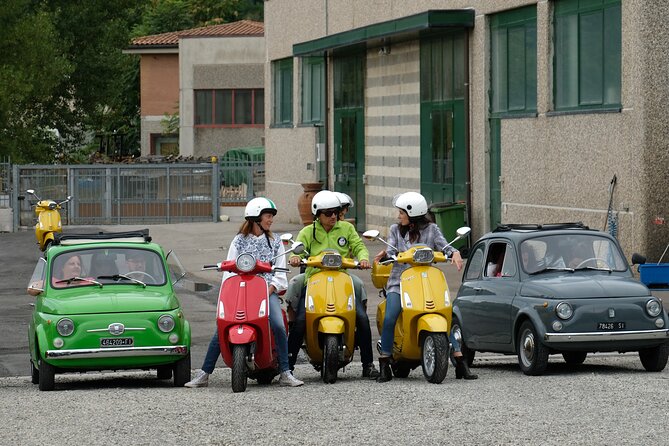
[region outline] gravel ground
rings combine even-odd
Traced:
[[[590,356],[582,366],[570,368],[557,356],[553,357],[546,376],[528,377],[519,372],[515,358],[487,355],[478,356],[473,371],[481,376],[477,381],[455,380],[453,369],[441,385],[427,384],[418,368],[407,378],[380,384],[362,379],[359,362],[350,365],[334,385],[325,385],[310,365],[297,365],[296,375],[306,383],[302,388],[284,388],[277,385],[260,386],[251,380],[245,393],[233,394],[230,390],[230,369],[218,368],[211,377],[209,387],[197,389],[173,388],[170,381],[158,381],[148,372],[98,373],[56,376],[56,392],[40,392],[27,377],[0,378],[0,418],[4,427],[0,443],[9,445],[74,444],[105,445],[112,443],[135,444],[228,444],[232,445],[319,444],[443,444],[640,445],[660,445],[669,443],[668,415],[669,372],[645,373],[636,354]]]

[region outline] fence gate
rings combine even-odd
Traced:
[[[34,189],[39,197],[58,201],[72,195],[72,200],[61,213],[63,224],[72,225],[121,224],[153,224],[204,221],[219,221],[219,169],[217,164],[159,164],[137,165],[97,165],[20,165],[14,166],[14,211],[15,227],[33,225],[34,215],[31,205],[35,201],[28,198],[19,201],[19,195],[25,195],[25,189]]]

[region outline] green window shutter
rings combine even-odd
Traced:
[[[292,124],[292,98],[293,94],[292,90],[293,78],[293,59],[289,58],[273,62],[273,85],[274,89],[273,104],[273,123],[277,125],[288,125]]]
[[[536,112],[537,83],[536,46],[536,6],[529,6],[508,11],[491,16],[490,24],[491,32],[491,83],[490,108],[492,113],[499,114],[529,113]]]
[[[555,2],[554,17],[554,106],[556,110],[570,110],[620,107],[621,71],[621,7],[620,0],[560,0]]]
[[[325,96],[325,88],[324,84],[325,72],[325,59],[322,57],[303,57],[302,62],[302,118],[301,116],[302,123],[322,123],[324,118]]]

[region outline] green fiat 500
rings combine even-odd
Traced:
[[[170,252],[166,254],[160,246],[152,242],[147,230],[132,232],[88,234],[61,234],[38,263],[28,288],[30,294],[37,295],[29,328],[29,343],[31,359],[32,382],[39,385],[40,390],[53,390],[57,373],[109,370],[142,369],[156,369],[159,380],[173,377],[175,386],[183,386],[190,378],[190,353],[191,331],[173,286],[185,274],[176,256]]]

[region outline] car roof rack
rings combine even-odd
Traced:
[[[105,241],[123,242],[140,243],[151,242],[152,238],[149,234],[149,229],[119,232],[106,232],[102,231],[95,233],[59,233],[55,234],[53,245],[72,245]]]
[[[589,230],[590,228],[581,222],[570,222],[568,223],[559,223],[537,224],[509,224],[499,225],[491,232],[525,231],[541,231],[550,230],[573,229]]]

